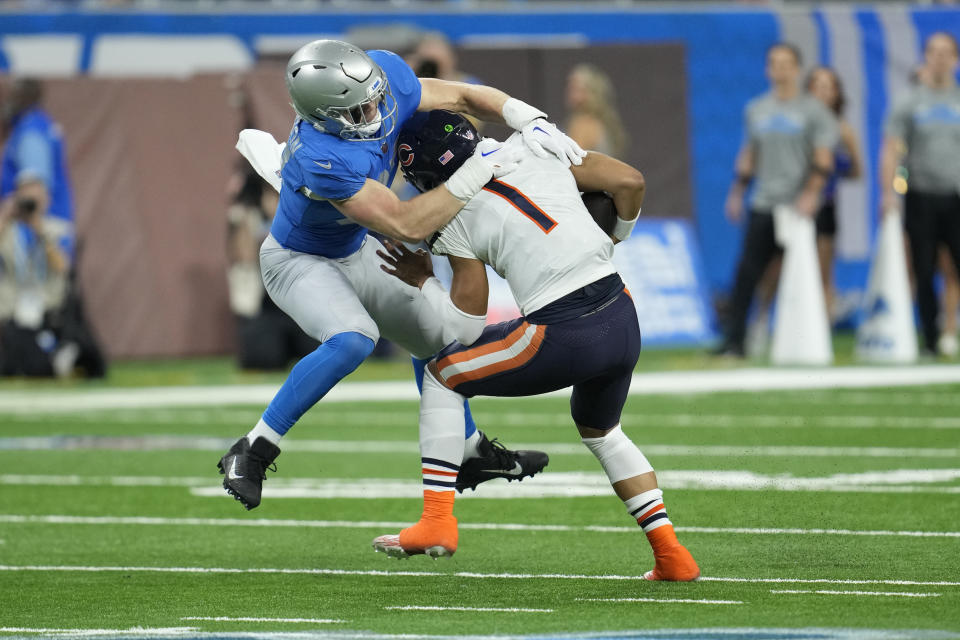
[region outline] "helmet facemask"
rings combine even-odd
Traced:
[[[350,140],[380,140],[390,135],[396,125],[397,105],[387,80],[384,76],[369,89],[370,96],[359,104],[348,107],[329,107],[323,113],[323,117],[339,124],[339,137]],[[329,131],[329,127],[325,125],[324,130]]]

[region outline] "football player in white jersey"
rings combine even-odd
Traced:
[[[450,555],[457,549],[457,521],[453,515],[454,483],[462,458],[463,400],[476,395],[526,397],[572,386],[571,412],[584,444],[598,459],[618,495],[644,531],[654,552],[655,567],[644,576],[651,580],[689,581],[699,577],[699,568],[690,553],[679,543],[667,514],[652,466],[620,427],[620,418],[642,342],[634,303],[611,261],[614,242],[627,238],[636,221],[645,192],[644,176],[629,166],[600,153],[589,153],[580,166],[570,167],[555,159],[526,155],[513,171],[487,183],[448,224],[428,240],[433,253],[449,256],[454,275],[449,295],[432,275],[429,257],[392,244],[384,254],[384,270],[421,289],[456,337],[427,367],[421,402],[420,429],[424,506],[421,521],[398,534],[375,538],[374,548],[397,557],[425,553],[434,557]],[[464,117],[447,111],[432,111],[411,121],[398,140],[399,163],[407,179],[423,192],[437,186],[476,150],[478,134]],[[470,318],[484,317],[487,309],[486,263],[507,280],[524,317],[478,330]],[[580,191],[609,191],[619,214],[610,237],[592,219],[582,202]],[[523,143],[512,135],[503,145],[519,147]]]

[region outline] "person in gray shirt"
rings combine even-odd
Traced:
[[[901,209],[898,193],[906,190],[904,205],[904,223],[910,246],[918,303],[926,353],[934,356],[938,351],[938,302],[934,289],[937,250],[941,243],[947,246],[955,266],[960,267],[960,89],[957,85],[958,47],[956,39],[945,31],[931,34],[925,44],[924,81],[898,100],[888,118],[881,156],[882,214]],[[906,183],[896,178],[897,167],[902,163],[907,171]]]
[[[768,49],[766,71],[770,86],[770,91],[750,101],[745,108],[745,140],[736,159],[734,179],[725,206],[728,218],[737,224],[743,219],[745,195],[752,182],[747,229],[725,325],[724,341],[716,353],[743,358],[746,320],[757,284],[771,260],[783,251],[775,242],[772,210],[780,204],[792,205],[802,216],[814,217],[819,209],[825,184],[833,169],[835,148],[838,138],[838,126],[835,118],[819,100],[801,92],[799,84],[803,64],[799,51],[791,44],[779,43]]]

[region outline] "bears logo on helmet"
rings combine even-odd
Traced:
[[[416,114],[402,130],[398,139],[398,160],[405,178],[421,192],[428,191],[443,183],[473,154],[479,139],[476,129],[466,118],[456,113],[443,110],[434,110],[429,112]]]
[[[404,167],[409,166],[413,162],[414,156],[412,148],[407,144],[400,144],[398,147],[398,156],[400,164]]]

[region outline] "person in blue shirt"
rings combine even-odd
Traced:
[[[484,141],[444,185],[403,202],[389,188],[397,169],[396,141],[405,122],[417,111],[452,110],[517,129],[528,147],[541,156],[552,154],[568,163],[580,164],[585,152],[546,119],[546,114],[494,88],[428,78],[418,79],[410,67],[394,53],[377,50],[366,52],[345,42],[319,39],[302,47],[290,58],[285,73],[286,85],[297,116],[283,152],[279,203],[269,236],[261,247],[260,260],[265,289],[276,304],[322,345],[297,363],[255,427],[222,457],[218,466],[224,477],[224,488],[249,510],[259,505],[265,473],[279,454],[279,441],[299,418],[370,354],[381,334],[413,353],[419,386],[426,361],[451,340],[452,324],[485,322],[483,318],[455,312],[438,318],[427,296],[450,297],[444,290],[423,292],[386,274],[376,253],[383,245],[368,233],[368,229],[404,242],[420,242],[447,224],[484,185],[513,167],[518,154],[494,141]],[[519,478],[539,472],[548,461],[542,452],[512,452],[477,431],[466,406],[464,465],[448,474],[459,490],[495,477]]]
[[[37,210],[40,218],[49,218],[49,225],[57,229],[57,244],[65,254],[72,257],[74,235],[73,230],[74,215],[65,148],[60,127],[42,107],[42,85],[37,79],[21,78],[15,81],[3,107],[3,122],[9,133],[0,162],[0,199],[6,208],[14,206],[14,202],[26,203]]]

